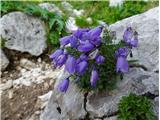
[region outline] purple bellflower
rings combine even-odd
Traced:
[[[58,87],[59,91],[64,92],[66,92],[68,88],[69,84],[69,78],[66,79],[60,82],[59,86]]]
[[[124,40],[129,46],[133,47],[137,47],[138,43],[138,35],[136,31],[133,31],[131,27],[128,27],[125,31],[123,37]]]
[[[96,63],[98,64],[102,64],[105,60],[105,58],[103,56],[99,55],[96,59]]]
[[[60,43],[63,47],[64,46],[70,43],[70,39],[72,39],[72,35],[68,35],[70,36],[66,36],[60,39]]]
[[[116,72],[125,73],[129,71],[129,65],[127,60],[126,59],[129,51],[128,48],[120,48],[116,51],[116,55],[115,55],[117,60],[116,67]]]
[[[62,54],[63,54],[63,50],[61,49],[57,49],[55,52],[50,55],[51,60],[52,59],[56,59],[57,58]]]
[[[67,59],[67,54],[62,54],[64,55],[60,55],[57,59],[55,64],[57,65],[55,66],[60,66],[60,67],[64,65]]]
[[[82,61],[78,64],[77,63],[76,69],[77,73],[81,75],[83,75],[85,72],[88,66],[88,62],[84,60]]]
[[[76,60],[73,56],[69,55],[65,65],[65,70],[67,70],[70,74],[74,74],[75,73],[76,65]]]
[[[118,57],[116,66],[116,70],[117,74],[119,72],[125,73],[129,71],[129,65],[127,60],[126,59],[126,58],[119,56],[121,57]]]
[[[99,79],[98,73],[96,69],[94,68],[91,73],[90,82],[92,87],[96,87],[97,80]]]
[[[94,49],[94,45],[89,42],[85,42],[87,43],[81,44],[78,46],[78,51],[83,52],[88,52]]]

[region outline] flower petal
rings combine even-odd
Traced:
[[[127,28],[124,33],[123,37],[124,41],[129,42],[131,39],[133,35],[133,31],[131,27],[127,27]]]
[[[60,82],[59,86],[58,87],[59,91],[64,92],[66,92],[68,88],[69,84],[69,79],[68,78]]]
[[[72,56],[70,55],[67,60],[65,65],[65,69],[71,74],[74,74],[76,66],[76,59]]]
[[[49,58],[54,59],[58,58],[62,53],[63,55],[63,50],[59,49],[57,49],[54,53],[49,56],[51,57]]]
[[[103,56],[99,55],[96,59],[96,63],[98,64],[102,64],[105,60],[105,58]]]
[[[122,57],[118,57],[116,67],[116,71],[119,72],[125,73],[129,71],[129,65],[127,60],[125,59],[127,58]]]
[[[76,68],[76,69],[79,75],[80,73],[80,75],[84,74],[88,66],[88,62],[84,60],[78,64]]]
[[[98,75],[98,71],[97,73],[96,69],[92,70],[92,71],[90,79],[90,82],[92,87],[95,87],[98,79],[99,79]]]
[[[71,34],[70,36],[66,36],[60,39],[60,44],[64,46],[70,43],[70,39],[72,39],[72,38]]]
[[[94,49],[94,45],[90,43],[85,43],[87,44],[80,44],[78,47],[78,51],[83,52],[88,52]]]

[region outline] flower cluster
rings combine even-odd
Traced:
[[[138,38],[137,33],[136,31],[132,31],[134,30],[130,27],[128,27],[125,31],[123,36],[123,40],[125,43],[126,44],[125,47],[121,48],[120,48],[116,51],[115,56],[117,60],[116,68],[116,72],[119,73],[119,72],[121,73],[125,73],[129,71],[129,65],[127,59],[128,54],[130,53],[132,48],[135,47],[137,47],[138,43]]]
[[[65,71],[67,71],[70,75],[70,77],[60,82],[58,89],[62,92],[66,92],[68,88],[71,76],[75,75],[79,77],[83,76],[85,72],[89,69],[89,62],[92,61],[90,80],[90,84],[92,87],[96,87],[97,81],[98,79],[99,81],[99,76],[98,71],[96,67],[98,65],[105,64],[106,60],[107,61],[105,57],[100,54],[100,50],[99,50],[102,44],[107,44],[102,42],[102,38],[101,35],[103,28],[103,26],[98,26],[98,27],[91,29],[80,29],[80,28],[76,31],[74,31],[71,35],[67,36],[64,37],[60,39],[60,49],[57,49],[54,53],[50,55],[50,57],[54,66],[59,67],[65,66]],[[115,57],[117,61],[116,70],[117,73],[123,73],[128,72],[129,68],[129,65],[127,59],[126,61],[127,56],[132,48],[133,47],[137,47],[138,40],[136,35],[132,28],[128,27],[124,33],[123,39],[126,44],[126,46],[117,50],[115,54]],[[79,52],[81,54],[77,57],[76,57],[68,52],[67,49],[69,47]]]

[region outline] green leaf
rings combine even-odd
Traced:
[[[56,21],[56,19],[55,18],[51,18],[49,21],[49,29],[51,30]]]

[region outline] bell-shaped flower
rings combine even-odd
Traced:
[[[78,64],[77,63],[76,70],[79,75],[83,75],[85,72],[88,66],[88,62],[84,60],[82,61]]]
[[[71,47],[76,48],[78,44],[78,39],[74,36],[72,36],[70,40]]]
[[[95,38],[100,37],[102,31],[102,27],[100,26],[97,27],[92,29],[88,32],[88,33],[90,37]]]
[[[81,54],[80,57],[81,60],[87,60],[88,58],[89,57],[85,54]]]
[[[78,47],[78,51],[83,52],[88,52],[94,49],[94,45],[89,42],[85,42],[85,44],[80,44]]]
[[[96,63],[98,64],[102,64],[105,60],[105,58],[103,56],[99,55],[96,59]]]
[[[64,65],[67,59],[67,54],[62,54],[64,55],[60,55],[57,59],[55,64],[57,65],[55,66],[60,66],[60,67]]]
[[[117,58],[121,56],[126,58],[129,53],[129,49],[126,47],[122,47],[124,48],[119,48],[115,53],[115,57]]]
[[[98,73],[96,69],[94,68],[91,73],[90,82],[92,87],[96,87],[97,80],[99,79]]]
[[[127,27],[127,28],[124,33],[123,37],[124,41],[128,43],[131,39],[133,35],[133,31],[131,27]]]
[[[76,32],[73,33],[73,35],[77,38],[81,40],[85,32],[88,32],[90,30],[88,28],[84,29],[79,28]]]
[[[68,78],[60,82],[59,86],[58,87],[59,91],[64,92],[66,92],[68,88],[69,84],[69,79]]]
[[[76,60],[73,56],[69,55],[65,65],[65,70],[67,70],[70,74],[74,74],[75,73],[76,65]]]
[[[61,49],[57,49],[55,52],[50,55],[51,60],[52,59],[56,59],[57,58],[62,54],[63,54],[63,50]]]
[[[135,34],[133,38],[131,39],[130,44],[132,47],[137,47],[138,45],[138,36]]]
[[[116,71],[118,73],[125,73],[129,71],[129,66],[128,62],[125,57],[119,57],[117,58]]]
[[[66,36],[60,39],[60,43],[63,47],[64,46],[70,43],[70,39],[72,39],[72,35],[68,35],[70,36]]]
[[[101,38],[99,37],[94,37],[96,38],[92,38],[91,37],[90,42],[96,46],[99,46],[101,43]]]
[[[125,31],[123,37],[124,40],[129,46],[133,47],[137,47],[138,43],[138,34],[135,30],[134,32],[131,27],[128,27]]]

